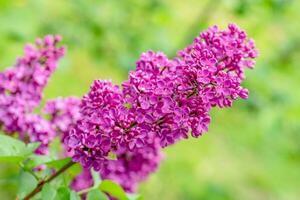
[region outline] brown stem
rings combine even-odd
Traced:
[[[29,200],[34,196],[41,191],[43,187],[46,183],[50,182],[65,171],[76,163],[72,162],[74,161],[71,161],[65,165],[59,170],[46,179],[45,180],[41,180],[33,191],[28,194],[24,199],[25,200]]]

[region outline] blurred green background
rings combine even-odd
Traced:
[[[165,150],[166,157],[157,173],[153,174],[140,188],[140,192],[146,200],[180,200],[185,199],[202,200],[296,200],[300,199],[300,74],[299,68],[300,54],[300,0],[154,0],[150,1],[140,0],[0,0],[0,65],[2,69],[13,64],[17,55],[21,55],[24,43],[33,41],[36,37],[55,33],[63,35],[68,51],[46,89],[45,96],[49,98],[72,95],[82,95],[87,91],[93,79],[111,79],[116,83],[120,83],[127,78],[128,71],[135,68],[135,62],[143,51],[149,50],[162,51],[171,57],[180,49],[191,42],[193,37],[209,26],[216,24],[223,28],[230,22],[235,22],[247,32],[255,40],[260,52],[256,68],[247,72],[246,86],[250,91],[250,98],[245,101],[240,100],[235,103],[233,108],[221,110],[216,109],[212,110],[212,121],[209,132],[198,139],[185,140]],[[1,164],[0,181],[0,200],[13,199],[16,189],[14,181],[9,182],[7,178],[12,177],[17,173],[14,168]]]

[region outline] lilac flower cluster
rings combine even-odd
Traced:
[[[73,160],[79,162],[86,168],[94,167],[98,171],[104,163],[111,149],[116,148],[116,142],[112,136],[123,130],[114,124],[120,120],[121,120],[122,116],[120,116],[123,103],[122,94],[120,89],[109,81],[95,81],[91,87],[91,91],[82,99],[81,112],[82,118],[77,122],[76,126],[65,140],[67,145],[74,153]]]
[[[64,55],[64,47],[57,47],[61,39],[60,36],[47,36],[43,39],[37,39],[35,45],[29,44],[25,46],[24,52],[24,56],[18,59],[17,60],[15,65],[0,73],[0,129],[9,134],[19,133],[20,138],[27,142],[41,142],[41,145],[37,151],[37,153],[43,154],[47,153],[47,144],[54,138],[55,134],[54,130],[51,124],[40,115],[34,113],[34,109],[38,107],[42,98],[43,90],[47,84],[49,78],[56,68],[58,60]]]
[[[58,42],[62,39],[58,36],[47,36],[43,39],[38,39],[35,45],[26,45],[23,57],[19,58],[14,66],[0,73],[0,129],[9,134],[18,133],[20,138],[26,142],[41,142],[40,147],[36,150],[36,154],[48,154],[48,145],[54,137],[59,136],[64,143],[66,150],[65,155],[72,157],[74,162],[80,162],[84,168],[83,172],[73,180],[71,187],[77,191],[90,187],[93,183],[89,168],[99,171],[102,178],[111,179],[120,184],[128,192],[135,192],[138,183],[146,178],[157,169],[162,158],[161,149],[175,143],[179,140],[188,138],[190,132],[193,137],[198,137],[208,130],[210,119],[209,111],[214,107],[224,108],[232,106],[233,101],[238,98],[247,99],[248,91],[240,85],[245,78],[244,69],[254,67],[257,52],[253,41],[248,39],[244,31],[240,30],[236,25],[230,24],[226,30],[220,30],[215,26],[203,32],[188,46],[178,52],[176,57],[172,59],[160,52],[156,53],[151,51],[142,54],[136,64],[136,70],[129,73],[129,78],[120,87],[109,81],[95,80],[91,86],[90,91],[81,100],[75,97],[61,98],[47,101],[45,106],[39,114],[34,111],[40,104],[44,88],[47,84],[49,78],[56,68],[58,60],[64,55],[64,47],[58,47]],[[116,160],[110,160],[110,154],[115,154]]]
[[[190,130],[193,137],[197,137],[207,131],[210,120],[209,113],[212,107],[217,106],[221,108],[231,106],[233,101],[238,98],[247,98],[248,91],[240,85],[244,79],[244,69],[253,67],[255,63],[253,59],[258,55],[252,40],[247,39],[245,32],[239,29],[236,25],[230,24],[227,30],[222,31],[215,26],[200,34],[191,45],[179,51],[175,59],[169,59],[162,53],[155,53],[151,51],[142,54],[136,65],[136,70],[131,72],[128,80],[123,83],[121,88],[108,81],[95,80],[88,94],[84,96],[80,110],[82,117],[64,141],[73,153],[73,161],[81,163],[84,168],[93,168],[101,173],[105,177],[114,179],[121,184],[129,191],[133,191],[135,184],[156,169],[160,157],[157,152],[162,148],[172,144],[181,139],[188,138]],[[110,161],[108,157],[109,153],[116,153],[118,161]]]

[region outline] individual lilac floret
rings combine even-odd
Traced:
[[[89,93],[83,97],[81,107],[81,114],[83,117],[77,123],[74,129],[69,134],[64,141],[69,148],[69,151],[73,151],[73,160],[81,163],[86,168],[94,167],[98,171],[104,163],[109,153],[118,146],[117,137],[122,130],[116,123],[119,119],[120,110],[119,109],[123,107],[123,100],[121,91],[118,86],[113,85],[110,81],[102,81],[96,80],[92,85]]]

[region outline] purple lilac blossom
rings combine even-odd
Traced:
[[[37,39],[35,45],[31,44],[26,45],[24,49],[24,56],[17,59],[15,65],[0,73],[0,127],[5,133],[10,134],[18,133],[20,138],[27,142],[41,142],[41,146],[37,149],[36,153],[41,154],[47,153],[47,144],[54,138],[55,134],[51,123],[47,121],[40,115],[33,113],[34,109],[38,107],[43,95],[43,90],[47,84],[50,77],[56,68],[58,60],[64,55],[64,48],[57,46],[61,39],[61,36],[51,36],[49,35],[42,39]]]
[[[230,24],[227,30],[221,31],[215,26],[200,34],[200,36],[195,38],[194,42],[186,48],[178,52],[178,56],[171,61],[166,56],[161,53],[154,53],[150,51],[142,55],[137,63],[137,69],[130,73],[129,80],[123,83],[123,90],[126,102],[130,104],[130,111],[135,113],[137,125],[142,130],[158,137],[162,147],[172,144],[182,138],[187,138],[190,129],[193,137],[198,137],[204,132],[208,132],[208,126],[210,122],[210,117],[209,112],[213,106],[217,106],[221,108],[231,106],[233,101],[238,98],[247,98],[248,90],[241,87],[241,83],[244,79],[244,68],[253,68],[255,58],[257,54],[253,41],[247,39],[245,32],[239,29],[236,25]]]
[[[89,93],[82,98],[81,111],[82,118],[77,122],[75,127],[64,140],[66,144],[73,153],[73,160],[81,163],[84,168],[94,167],[95,170],[99,171],[106,160],[106,158],[112,149],[117,149],[117,139],[120,132],[125,131],[115,123],[122,119],[125,110],[123,104],[122,92],[118,86],[114,85],[109,81],[102,81],[96,80],[92,85]]]
[[[244,79],[244,69],[253,67],[255,63],[253,59],[258,55],[253,41],[248,39],[244,31],[240,30],[236,25],[230,24],[227,30],[223,31],[214,26],[203,32],[189,46],[178,52],[178,56],[173,59],[169,59],[162,53],[155,53],[151,51],[142,54],[136,65],[136,70],[129,73],[129,79],[122,84],[122,89],[106,81],[94,81],[90,91],[83,99],[81,110],[82,117],[65,141],[70,150],[74,151],[73,160],[80,163],[87,168],[93,167],[100,172],[108,162],[107,155],[111,152],[118,153],[119,149],[127,148],[128,152],[136,153],[145,149],[158,141],[160,147],[165,147],[172,144],[181,139],[188,138],[190,130],[193,137],[197,137],[208,131],[210,120],[209,112],[211,108],[217,106],[221,108],[231,106],[233,101],[238,98],[247,98],[249,92],[240,85]]]

